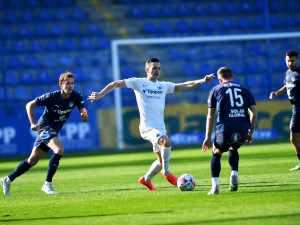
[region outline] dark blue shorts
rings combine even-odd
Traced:
[[[47,145],[52,138],[58,136],[58,134],[54,129],[49,126],[42,126],[38,131],[39,135],[36,139],[34,145],[37,148],[39,148],[46,152],[48,152],[50,148]]]
[[[297,112],[294,108],[293,106],[293,108],[292,115],[290,123],[290,130],[293,134],[294,133],[300,132],[300,112],[298,109]]]
[[[222,152],[227,152],[229,149],[231,147],[236,150],[242,145],[243,145],[246,140],[248,133],[248,129],[243,129],[245,130],[229,131],[228,131],[220,133],[216,133],[215,137],[214,142],[215,147],[219,149]]]

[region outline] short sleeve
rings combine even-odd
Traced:
[[[77,104],[76,105],[79,110],[85,108],[84,101],[81,93],[78,93],[77,100]]]
[[[175,88],[175,83],[169,82],[164,82],[166,89],[166,93],[173,93]]]
[[[123,80],[125,81],[127,87],[130,88],[135,89],[133,90],[137,89],[137,84],[139,80],[140,79],[134,78],[131,78]]]
[[[211,89],[209,93],[208,99],[207,103],[208,101],[208,108],[216,108],[217,100],[215,96],[215,88],[214,88],[212,89]]]
[[[37,106],[43,106],[47,105],[48,102],[51,96],[51,95],[50,91],[49,93],[46,93],[41,96],[35,98],[35,103],[36,101]]]

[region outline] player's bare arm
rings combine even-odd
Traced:
[[[88,98],[88,100],[92,100],[90,101],[92,102],[99,99],[103,97],[108,93],[115,89],[116,88],[126,87],[126,84],[124,80],[120,80],[112,82],[109,84],[99,92],[92,92],[92,93]]]
[[[272,99],[276,97],[277,96],[285,95],[287,93],[286,86],[285,84],[282,88],[275,92],[271,92],[269,98]]]
[[[205,139],[202,146],[202,152],[205,152],[211,145],[211,137],[213,129],[215,117],[216,110],[217,109],[212,107],[208,109],[208,112],[206,124],[206,132]]]
[[[198,87],[202,84],[208,82],[214,78],[215,77],[213,73],[209,75],[207,75],[202,79],[201,80],[189,81],[182,83],[180,83],[176,84],[175,88],[175,92],[185,90],[190,90]]]
[[[81,109],[79,110],[81,118],[83,122],[88,122],[88,114],[86,108]]]
[[[250,129],[245,143],[248,144],[252,144],[252,138],[256,125],[258,117],[256,106],[257,105],[251,105],[248,110],[250,117],[251,128]]]
[[[26,109],[27,113],[31,126],[31,130],[33,131],[37,131],[39,128],[40,127],[36,124],[34,116],[34,107],[38,105],[36,104],[35,100],[33,100],[29,102],[26,105]]]

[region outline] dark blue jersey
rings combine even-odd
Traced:
[[[291,104],[295,105],[296,110],[300,110],[300,68],[298,65],[298,68],[294,71],[287,70],[285,73],[285,78],[284,82],[286,86],[287,90],[287,94]]]
[[[70,115],[76,105],[79,110],[84,108],[84,103],[83,98],[81,94],[73,90],[69,98],[65,99],[62,98],[60,89],[56,91],[47,93],[39,97],[35,98],[35,101],[38,106],[45,106],[45,109],[43,113],[38,122],[38,126],[49,126],[55,130],[58,133]]]
[[[250,119],[248,113],[248,108],[252,105],[256,104],[254,99],[252,95],[248,90],[236,83],[232,82],[226,82],[213,87],[210,91],[208,99],[208,106],[209,108],[213,107],[217,109],[218,113],[216,124],[216,132],[223,132],[235,130],[250,129]]]

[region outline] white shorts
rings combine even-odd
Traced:
[[[158,143],[159,138],[165,135],[166,135],[166,130],[162,131],[152,128],[147,128],[140,130],[140,133],[142,138],[151,142],[153,146],[153,152],[155,153],[160,152],[160,147],[161,147]]]

